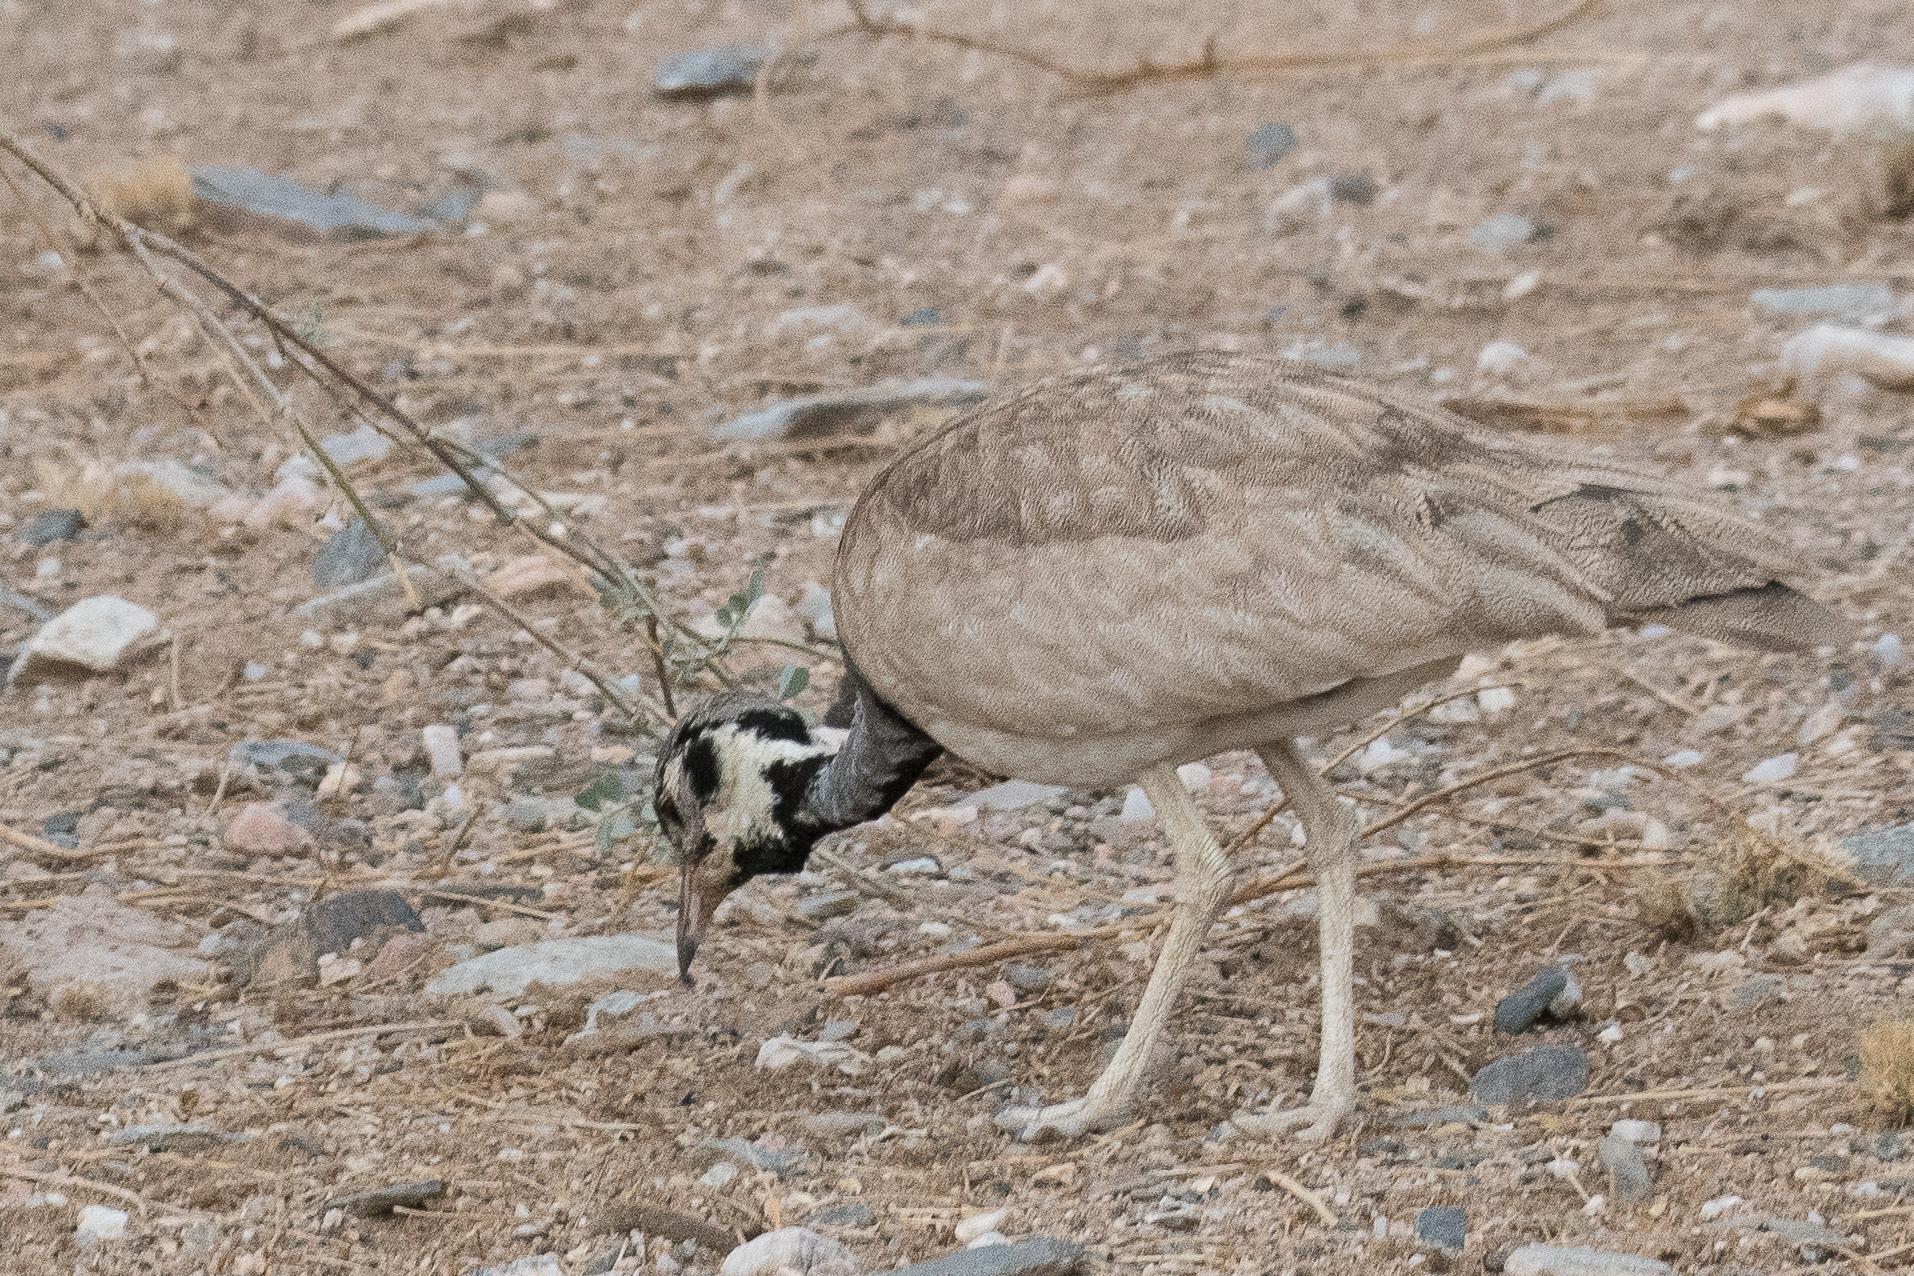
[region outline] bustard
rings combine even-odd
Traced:
[[[686,974],[715,906],[751,876],[799,871],[818,838],[885,813],[943,749],[995,773],[1082,788],[1139,783],[1168,835],[1176,868],[1176,913],[1120,1049],[1083,1097],[1051,1107],[1006,1109],[999,1122],[1025,1136],[1074,1135],[1121,1118],[1187,970],[1230,890],[1230,867],[1174,768],[1228,750],[1253,748],[1295,808],[1318,887],[1322,1007],[1319,1066],[1307,1105],[1238,1118],[1248,1132],[1325,1139],[1355,1107],[1352,965],[1358,823],[1293,743],[1351,723],[1454,671],[1463,655],[1519,639],[1652,621],[1729,642],[1795,652],[1841,640],[1841,620],[1783,582],[1801,566],[1777,538],[1674,482],[1561,446],[1483,429],[1442,409],[1314,366],[1261,357],[1199,352],[1088,368],[988,401],[914,444],[871,482],[848,518],[837,555],[833,601],[853,710],[848,732],[813,729],[793,710],[760,696],[725,696],[678,722],[660,758],[655,814],[681,856],[678,958]]]

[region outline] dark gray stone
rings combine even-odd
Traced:
[[[1084,1245],[1046,1238],[1035,1239],[962,1251],[899,1269],[894,1276],[1065,1276],[1077,1270],[1084,1253]]]
[[[1625,1206],[1633,1205],[1647,1200],[1654,1195],[1653,1180],[1639,1149],[1633,1142],[1619,1135],[1612,1134],[1603,1138],[1598,1145],[1599,1158],[1611,1174],[1617,1202]]]
[[[1566,965],[1555,965],[1538,972],[1523,988],[1500,1001],[1495,1010],[1493,1029],[1496,1034],[1518,1035],[1526,1031],[1547,1013],[1551,1004],[1568,988],[1571,977]]]
[[[1465,1210],[1457,1207],[1426,1207],[1418,1212],[1415,1221],[1415,1238],[1418,1244],[1457,1253],[1465,1248],[1467,1227]]]
[[[785,400],[718,424],[709,433],[718,442],[747,442],[785,438],[800,439],[854,433],[891,410],[922,404],[944,404],[964,406],[981,401],[990,392],[990,383],[942,377],[933,377],[857,390]]]
[[[195,198],[204,204],[231,209],[292,224],[311,232],[343,239],[363,239],[420,233],[436,229],[435,223],[383,209],[344,192],[327,193],[314,190],[287,176],[270,176],[251,166],[199,165],[190,169]]]
[[[313,575],[315,588],[331,589],[364,581],[378,572],[384,564],[384,552],[370,526],[362,518],[355,516],[346,526],[335,532],[321,548],[314,562]]]
[[[774,55],[770,49],[738,43],[719,47],[670,53],[659,59],[653,72],[653,89],[659,96],[676,99],[700,99],[735,93],[751,93],[764,66]]]
[[[228,761],[235,774],[253,781],[279,782],[295,780],[316,786],[331,765],[344,763],[341,756],[321,747],[294,740],[242,740],[229,750]]]
[[[807,1158],[808,1154],[802,1144],[791,1143],[781,1147],[769,1147],[742,1139],[730,1138],[704,1140],[698,1147],[717,1153],[721,1157],[730,1157],[747,1163],[760,1170],[768,1170],[781,1175]]]
[[[813,1228],[826,1227],[845,1229],[861,1229],[875,1226],[878,1216],[869,1206],[859,1202],[847,1202],[824,1207],[806,1216],[806,1225]]]
[[[1573,1045],[1547,1044],[1493,1061],[1478,1072],[1470,1085],[1474,1097],[1484,1104],[1505,1104],[1523,1101],[1556,1102],[1573,1097],[1586,1089],[1589,1081],[1588,1056],[1582,1048]]]
[[[1054,979],[1053,973],[1045,968],[1021,964],[1013,964],[1005,972],[1005,978],[1016,991],[1033,994],[1040,993],[1049,987]]]
[[[397,1207],[420,1209],[427,1201],[443,1196],[445,1189],[444,1183],[440,1178],[392,1185],[386,1187],[329,1199],[322,1208],[327,1210],[337,1208],[354,1217],[373,1217],[390,1213]]]
[[[1248,134],[1245,139],[1246,163],[1249,168],[1256,171],[1269,170],[1298,147],[1298,137],[1289,125],[1271,122],[1263,125]]]
[[[354,940],[363,940],[361,956],[369,960],[388,937],[400,931],[424,932],[423,923],[404,897],[390,890],[357,890],[329,897],[307,908],[299,918],[276,927],[257,943],[233,958],[231,964],[235,982],[245,987],[256,981],[263,984],[302,983],[317,976],[319,957],[327,953],[347,955]]]
[[[1372,176],[1365,172],[1335,173],[1329,180],[1329,193],[1333,201],[1364,207],[1372,204],[1381,190]]]
[[[28,546],[39,548],[58,542],[74,541],[87,524],[83,514],[75,509],[48,509],[40,512],[16,536]]]
[[[1855,1138],[1850,1141],[1850,1150],[1857,1154],[1869,1155],[1882,1162],[1898,1161],[1908,1156],[1908,1149],[1899,1133],[1888,1131],[1869,1137]]]
[[[1914,884],[1914,822],[1856,834],[1843,839],[1842,846],[1854,856],[1853,872],[1871,885],[1890,886]]]
[[[861,1025],[855,1020],[832,1020],[826,1022],[818,1032],[817,1039],[821,1042],[834,1042],[848,1040],[856,1037],[861,1030]]]
[[[122,1146],[144,1146],[155,1152],[189,1153],[204,1152],[223,1145],[245,1143],[252,1137],[242,1132],[231,1132],[200,1124],[178,1124],[167,1126],[143,1125],[128,1126],[113,1132],[107,1140],[110,1144]]]

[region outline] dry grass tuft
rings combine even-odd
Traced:
[[[95,1021],[107,1018],[112,1010],[111,1000],[104,989],[90,981],[80,980],[60,988],[53,996],[52,1009],[63,1018],[75,1021]]]
[[[171,531],[182,525],[187,508],[177,493],[141,473],[122,473],[113,468],[91,460],[75,471],[43,458],[35,460],[39,490],[45,495],[45,508],[80,510],[89,524],[115,523],[156,531]]]
[[[131,168],[104,179],[100,185],[100,197],[106,210],[139,225],[171,236],[191,227],[195,214],[195,199],[190,175],[184,163],[174,155],[155,155],[147,158]]]
[[[1769,908],[1780,913],[1805,896],[1825,894],[1840,874],[1821,861],[1809,845],[1783,833],[1745,822],[1724,839],[1696,873],[1686,880],[1658,875],[1644,884],[1638,903],[1638,917],[1642,924],[1671,942],[1686,942],[1738,924]]]
[[[1905,1125],[1914,1119],[1914,1021],[1903,1019],[1884,1019],[1863,1033],[1859,1049],[1861,1086],[1888,1110],[1896,1123]]]
[[[1689,942],[1701,932],[1702,923],[1686,885],[1675,878],[1655,873],[1644,882],[1637,904],[1639,921],[1645,927],[1667,941],[1677,943]]]

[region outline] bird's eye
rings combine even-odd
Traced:
[[[661,826],[674,826],[680,823],[679,812],[674,802],[668,798],[661,798],[654,804],[654,809]]]

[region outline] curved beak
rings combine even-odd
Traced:
[[[690,865],[681,867],[680,907],[677,928],[676,944],[681,982],[688,987],[692,985],[690,969],[708,918],[701,896],[695,888]]]
[[[713,914],[727,892],[722,889],[713,889],[709,882],[701,881],[691,865],[681,867],[680,904],[676,942],[681,982],[688,987],[692,984],[690,969],[704,932]]]

